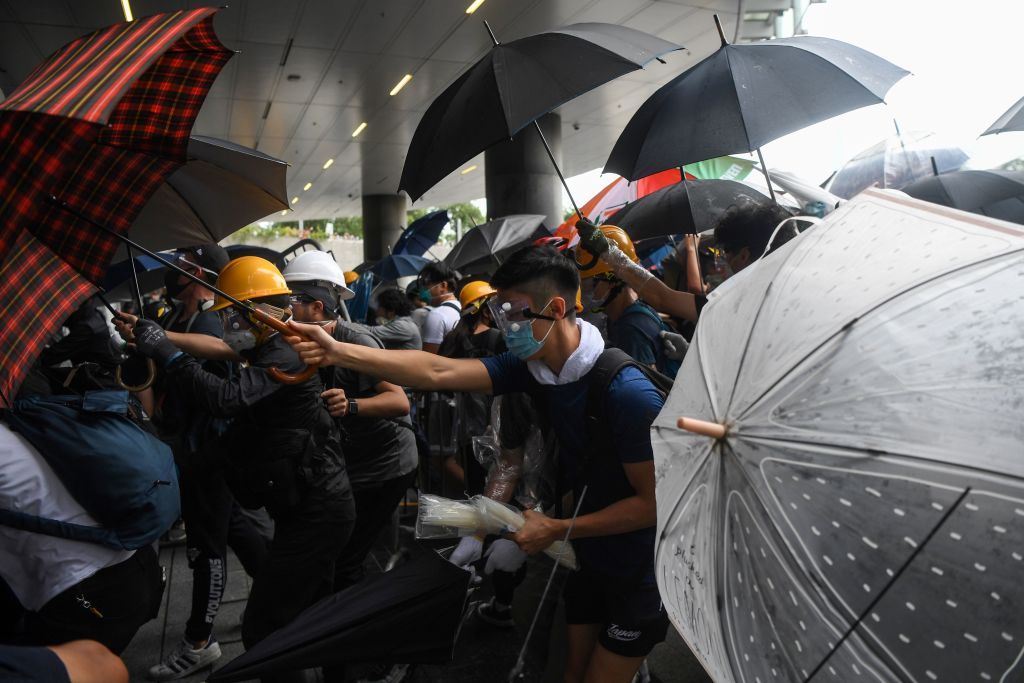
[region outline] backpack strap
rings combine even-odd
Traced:
[[[114,532],[105,528],[82,525],[0,508],[0,525],[16,528],[23,531],[102,545],[117,550],[122,550],[126,549]]]
[[[461,315],[461,307],[453,301],[446,301],[439,305],[438,308],[443,307],[448,307],[460,313]]]

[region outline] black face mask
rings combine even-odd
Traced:
[[[183,283],[179,282],[180,274],[176,271],[169,269],[164,276],[164,284],[166,288],[168,296],[173,299],[177,299],[182,293],[193,281],[187,280]]]

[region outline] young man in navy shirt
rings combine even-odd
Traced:
[[[549,415],[560,444],[560,480],[571,486],[576,500],[583,500],[575,523],[527,511],[525,527],[511,536],[527,554],[535,554],[570,533],[582,568],[570,576],[565,590],[568,648],[564,680],[569,683],[629,683],[650,650],[665,637],[668,622],[657,590],[653,566],[656,516],[654,468],[649,430],[664,400],[640,370],[627,366],[612,379],[604,399],[604,423],[597,434],[585,415],[591,370],[605,348],[597,329],[576,317],[574,303],[580,280],[574,263],[550,247],[529,247],[515,254],[493,275],[492,284],[499,292],[490,305],[510,351],[487,359],[450,359],[417,351],[389,351],[338,343],[320,329],[295,324],[314,341],[290,340],[306,363],[359,368],[385,380],[414,389],[495,393],[526,392]]]

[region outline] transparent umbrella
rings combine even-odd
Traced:
[[[1024,632],[1024,356],[1024,234],[1018,226],[916,201],[895,193],[869,190],[799,237],[725,283],[703,311],[696,336],[654,432],[659,536],[656,561],[659,586],[671,620],[716,681],[1021,681]]]

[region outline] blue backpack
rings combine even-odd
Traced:
[[[175,464],[169,447],[128,418],[128,391],[89,391],[82,395],[42,396],[19,399],[1,415],[8,425],[36,448],[73,497],[102,526],[93,527],[40,517],[17,511],[0,509],[0,524],[32,532],[95,543],[116,549],[136,549],[156,541],[180,516],[180,494]]]

